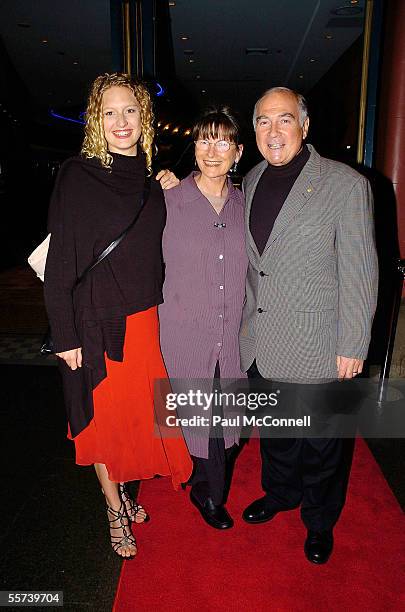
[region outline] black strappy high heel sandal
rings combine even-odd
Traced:
[[[120,509],[117,511],[112,508],[107,504],[107,513],[110,526],[110,532],[111,545],[115,553],[123,559],[131,560],[137,555],[137,548],[136,541],[131,531],[130,525],[125,523],[125,519],[128,519],[124,503],[121,503]],[[119,554],[119,548],[128,547],[130,546],[135,547],[135,553],[126,556]],[[112,524],[119,521],[119,527],[113,527]],[[116,535],[111,534],[114,530],[118,530],[120,533]]]
[[[150,517],[143,507],[131,498],[127,489],[124,483],[119,483],[119,491],[121,499],[124,503],[129,520],[138,524],[149,521]]]

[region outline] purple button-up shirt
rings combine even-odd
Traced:
[[[245,246],[244,211],[244,197],[228,179],[228,195],[223,208],[219,215],[198,188],[192,173],[175,188],[165,191],[167,211],[167,221],[163,236],[163,255],[166,267],[163,291],[164,303],[159,308],[161,347],[169,378],[213,378],[216,362],[219,362],[221,378],[245,378],[245,374],[241,372],[238,337],[245,294],[245,281],[248,263]],[[198,456],[208,456],[208,438],[201,444],[190,441],[186,431],[185,436],[191,453]],[[224,435],[227,448],[235,442],[235,434],[225,430]]]

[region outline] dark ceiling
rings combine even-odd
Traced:
[[[242,112],[250,112],[253,103],[264,89],[278,85],[287,86],[305,93],[315,84],[362,33],[364,1],[355,2],[334,0],[176,0],[170,11],[171,16],[176,72],[178,78],[196,98],[204,97],[237,103]]]
[[[58,107],[68,105],[83,104],[83,96],[87,90],[88,83],[96,76],[111,69],[110,0],[0,0],[0,37],[17,72],[28,89],[34,102],[42,106]]]
[[[170,5],[161,15],[167,14],[167,31],[171,32],[172,44],[157,40],[158,54],[174,54],[170,65],[174,67],[174,72],[157,75],[166,87],[166,101],[172,99],[165,108],[163,99],[159,106],[165,120],[174,107],[187,118],[187,111],[210,102],[228,103],[246,118],[250,117],[253,104],[262,91],[274,85],[287,85],[304,93],[310,90],[338,59],[362,34],[365,0],[174,0],[155,0],[160,5]],[[84,108],[88,85],[97,75],[113,69],[111,31],[110,0],[0,0],[0,39],[10,64],[33,102],[37,116],[46,116],[51,109],[76,115]],[[2,105],[10,97],[0,64],[0,81],[3,85],[0,97]]]

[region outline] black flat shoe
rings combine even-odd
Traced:
[[[223,505],[215,505],[209,496],[202,505],[197,498],[190,491],[190,500],[200,513],[205,522],[212,527],[221,530],[233,527],[233,520],[226,509]]]
[[[256,500],[249,505],[244,511],[242,515],[243,520],[248,523],[253,524],[257,524],[266,522],[272,520],[276,514],[281,511],[270,504],[265,496]]]
[[[304,548],[305,555],[309,561],[315,564],[323,564],[327,562],[333,550],[333,532],[330,530],[322,532],[319,532],[308,530]]]

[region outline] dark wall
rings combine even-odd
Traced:
[[[311,122],[310,131],[308,140],[315,146],[322,155],[348,163],[356,163],[358,120],[360,96],[363,45],[363,36],[360,36],[356,41],[306,95],[309,106]],[[350,145],[350,149],[345,148]]]

